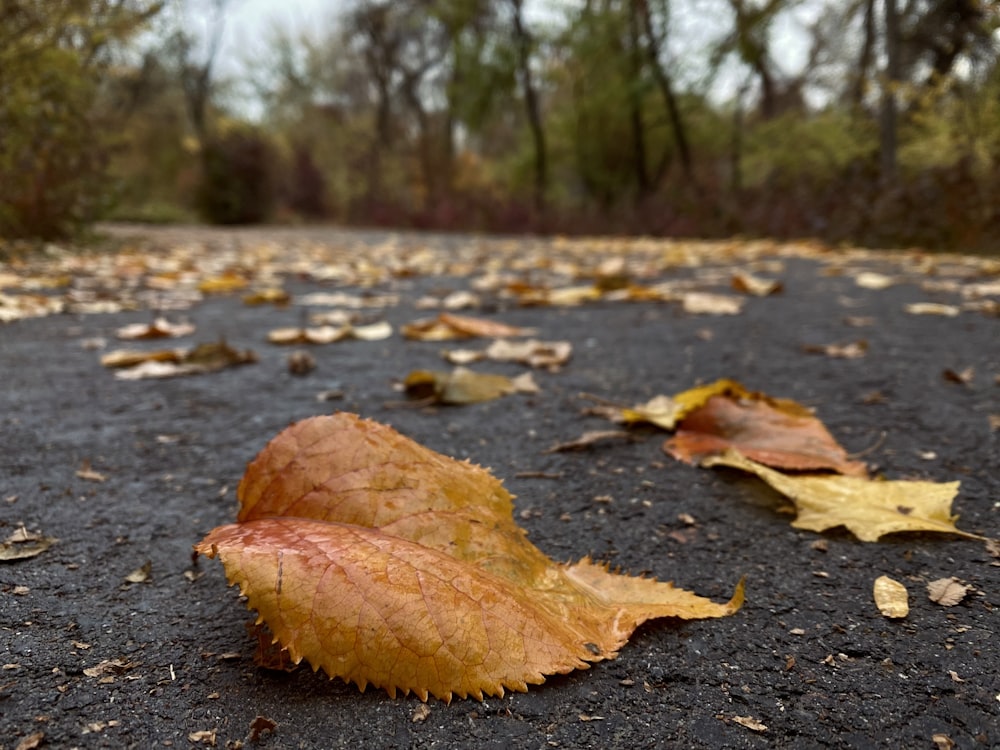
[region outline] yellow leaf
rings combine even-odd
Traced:
[[[434,403],[461,405],[492,400],[514,393],[534,393],[538,390],[534,382],[521,376],[515,379],[500,375],[476,372],[463,367],[458,367],[451,372],[417,370],[408,374],[403,384],[405,391],[411,398],[428,400]]]
[[[893,619],[905,618],[909,614],[908,593],[904,585],[884,575],[876,579],[873,586],[873,597],[880,612],[883,616]]]
[[[735,613],[743,601],[742,581],[729,603],[717,603],[662,582],[619,575],[585,559],[573,565],[556,564],[533,545],[513,520],[511,495],[484,469],[437,454],[385,426],[345,414],[307,419],[284,430],[251,462],[237,492],[242,506],[237,523],[214,529],[195,549],[223,561],[230,583],[235,583],[295,662],[305,659],[314,667],[351,682],[428,697],[503,695],[505,689],[524,690],[553,673],[564,673],[615,656],[637,626],[656,617],[709,618]]]
[[[959,481],[943,483],[901,480],[887,481],[848,476],[808,474],[786,475],[746,458],[734,450],[702,460],[703,466],[728,466],[755,474],[795,503],[798,514],[792,526],[819,532],[842,525],[862,541],[876,541],[884,534],[909,531],[928,531],[957,534],[972,538],[983,538],[959,530],[953,525],[957,516],[951,515],[951,504],[959,488]]]

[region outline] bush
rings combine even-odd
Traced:
[[[196,198],[196,207],[204,219],[210,223],[227,225],[260,223],[268,218],[275,205],[277,193],[278,159],[275,150],[265,137],[251,130],[239,129],[211,139],[203,145],[201,154],[202,174]]]

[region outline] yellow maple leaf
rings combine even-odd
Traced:
[[[385,426],[346,413],[303,420],[281,432],[250,464],[237,492],[242,506],[237,523],[213,529],[195,550],[223,561],[229,581],[237,585],[296,663],[304,659],[317,669],[351,682],[428,697],[503,695],[505,689],[523,690],[550,675],[587,667],[589,663],[614,658],[638,625],[652,617],[707,618],[733,614],[743,602],[742,582],[730,602],[716,603],[667,583],[615,574],[585,558],[574,565],[556,564],[533,545],[513,520],[511,496],[497,479],[482,468],[437,454]]]
[[[959,481],[940,483],[925,481],[867,479],[863,477],[820,474],[784,474],[749,459],[731,449],[720,455],[703,459],[702,466],[725,466],[739,469],[755,474],[794,502],[798,513],[792,526],[818,532],[843,525],[862,541],[876,541],[885,534],[908,531],[930,531],[955,534],[978,539],[983,538],[960,530],[953,525],[958,516],[951,515],[951,504],[959,489]]]

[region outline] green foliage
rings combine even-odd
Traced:
[[[203,218],[212,223],[226,225],[260,223],[268,218],[275,206],[280,168],[275,148],[263,134],[248,128],[235,128],[202,144],[201,156],[202,174],[197,194],[197,207]]]
[[[112,137],[119,123],[115,112],[100,107],[100,84],[118,46],[128,39],[160,6],[154,2],[91,2],[83,0],[48,0],[36,2],[10,0],[0,13],[0,236],[52,238],[66,237],[101,215],[109,205],[112,185],[106,174]]]

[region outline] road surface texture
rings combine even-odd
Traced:
[[[451,748],[999,748],[1000,739],[1000,563],[984,542],[946,534],[902,533],[865,544],[841,528],[821,534],[792,528],[786,502],[750,474],[684,465],[661,451],[666,434],[650,429],[578,452],[546,452],[554,445],[614,425],[589,414],[586,394],[629,405],[725,377],[813,408],[840,443],[886,477],[962,482],[953,507],[961,530],[1000,537],[1000,264],[994,260],[902,252],[827,251],[806,245],[595,240],[576,242],[302,230],[113,229],[121,249],[77,260],[56,250],[0,269],[8,314],[32,294],[59,301],[63,312],[0,323],[0,537],[27,531],[59,540],[38,556],[0,564],[0,747]],[[641,626],[617,658],[498,699],[422,702],[345,684],[306,667],[284,673],[258,667],[246,626],[252,617],[214,559],[192,560],[192,544],[236,515],[235,489],[247,464],[281,429],[301,418],[346,410],[388,424],[433,450],[488,466],[517,497],[515,516],[536,546],[558,561],[591,557],[724,601],[746,575],[746,604],[732,617],[691,622],[659,621]],[[475,290],[480,304],[462,313],[537,328],[539,339],[571,341],[573,357],[559,372],[535,371],[540,392],[464,406],[407,406],[395,385],[412,369],[448,369],[439,352],[452,343],[403,340],[398,326],[438,312],[416,307],[419,298]],[[395,304],[353,312],[394,325],[390,339],[312,346],[315,369],[303,377],[289,373],[287,348],[267,343],[268,330],[301,325],[311,311],[297,301],[316,291],[399,296]],[[256,353],[258,362],[213,373],[157,380],[121,380],[100,360],[115,348],[167,348],[220,340]],[[606,288],[640,285],[732,295],[742,304],[739,314],[694,313],[677,300],[626,301],[612,293],[576,306],[524,305],[503,290],[591,284],[597,274]],[[229,270],[256,287],[280,285],[293,296],[289,306],[245,305],[241,292],[198,295],[196,285]],[[198,326],[185,340],[127,343],[114,339],[120,326],[152,321],[154,309]],[[883,617],[872,598],[873,581],[884,573],[907,586],[911,613],[901,620]],[[729,289],[736,271],[782,281],[782,291],[758,298]],[[961,602],[946,607],[928,598],[927,583],[952,576],[969,588]],[[517,375],[522,365],[481,363],[478,370]],[[854,343],[854,358],[808,350]],[[914,314],[906,305],[929,302],[952,314]]]

